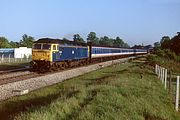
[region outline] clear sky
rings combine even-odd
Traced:
[[[0,0],[0,36],[4,36],[12,41],[19,41],[24,33],[32,36],[36,39],[43,37],[61,38],[65,37],[71,39],[73,34],[78,33],[84,38],[87,38],[87,34],[92,31],[96,32],[98,37],[106,35],[110,37],[114,37],[119,36],[131,45],[136,44],[152,44],[155,42],[160,40],[163,35],[168,35],[171,37],[175,35],[177,31],[180,31],[180,0]]]

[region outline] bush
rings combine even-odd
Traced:
[[[164,50],[161,49],[157,51],[156,54],[161,57],[164,57],[169,60],[174,60],[178,62],[180,62],[180,56],[176,55],[176,53],[172,51],[168,50],[170,49],[166,49]]]

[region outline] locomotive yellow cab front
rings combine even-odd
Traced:
[[[33,50],[32,55],[33,60],[38,60],[43,61],[41,60],[47,61],[51,61],[50,52],[51,51],[46,50],[48,51],[42,50]]]
[[[45,71],[50,68],[52,61],[52,53],[54,49],[53,48],[54,44],[40,43],[34,43],[32,53],[32,60],[31,65],[34,71],[36,71],[36,70],[41,72]]]
[[[32,59],[35,61],[52,61],[51,54],[51,44],[45,44],[41,43],[43,44],[34,44],[32,54]]]

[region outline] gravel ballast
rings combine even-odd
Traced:
[[[43,87],[52,85],[63,81],[80,75],[96,70],[101,69],[99,68],[110,66],[110,65],[119,63],[127,61],[127,60],[131,58],[125,58],[121,59],[110,61],[100,63],[86,66],[81,67],[77,68],[75,68],[68,70],[56,73],[47,75],[46,76],[42,76],[34,78],[27,79],[25,80],[12,83],[5,84],[0,86],[0,100],[4,100],[9,98],[13,96],[19,95],[26,94],[29,92]]]

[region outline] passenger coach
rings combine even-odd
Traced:
[[[115,59],[118,58],[123,57],[136,55],[145,54],[147,53],[147,50],[143,49],[132,49],[122,48],[106,47],[92,46],[92,53],[91,55],[92,59],[103,58],[110,57]]]

